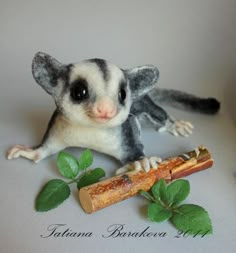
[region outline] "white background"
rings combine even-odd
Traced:
[[[0,83],[1,87],[0,98],[0,150],[0,252],[6,253],[51,252],[165,252],[235,252],[236,218],[235,182],[236,178],[235,158],[236,138],[235,125],[236,119],[235,106],[236,84],[236,0],[223,0],[122,1],[81,1],[77,0],[57,1],[0,0]],[[143,137],[147,155],[158,155],[165,157],[183,153],[202,143],[209,148],[215,159],[215,166],[211,169],[188,177],[191,184],[191,193],[186,203],[195,203],[203,206],[210,212],[214,229],[214,235],[203,238],[175,238],[176,232],[170,223],[157,224],[149,222],[145,216],[146,201],[138,196],[91,215],[84,214],[79,204],[76,189],[72,187],[72,196],[61,207],[47,213],[37,213],[34,209],[34,200],[40,188],[50,179],[60,177],[56,170],[55,162],[56,156],[47,159],[36,165],[29,161],[22,159],[8,162],[5,158],[7,149],[16,144],[35,145],[40,141],[49,118],[54,109],[53,101],[33,80],[31,72],[31,62],[34,54],[39,51],[47,52],[66,64],[89,58],[98,57],[107,59],[120,66],[126,68],[149,63],[158,66],[160,73],[159,86],[183,90],[203,96],[215,96],[222,102],[221,112],[213,117],[168,109],[176,117],[192,121],[195,126],[195,132],[189,139],[177,138],[164,134],[158,134],[150,129],[145,129]],[[116,224],[125,224],[125,230],[140,232],[149,225],[152,232],[167,232],[167,238],[102,238],[109,225]],[[66,224],[66,227],[78,232],[93,232],[93,238],[41,238],[40,235],[46,235],[47,226],[58,223]],[[103,166],[110,177],[120,165],[108,156],[95,153],[95,166]],[[77,155],[82,151],[74,149],[70,151]]]

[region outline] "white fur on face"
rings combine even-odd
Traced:
[[[104,80],[103,74],[95,63],[87,61],[75,64],[71,71],[69,83],[72,83],[80,78],[85,79],[88,84],[88,89],[92,99],[89,98],[87,101],[78,104],[72,101],[69,92],[62,94],[59,106],[63,109],[63,113],[68,120],[72,122],[86,126],[99,127],[113,127],[122,124],[127,118],[130,110],[131,102],[131,97],[129,88],[127,92],[126,102],[124,106],[120,105],[118,101],[118,95],[119,91],[120,81],[124,79],[123,72],[119,68],[114,65],[107,63],[108,70],[109,76],[108,80]],[[117,112],[112,118],[106,120],[100,121],[96,120],[93,114],[96,104],[102,101],[111,101]]]

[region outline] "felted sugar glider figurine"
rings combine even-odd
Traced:
[[[92,59],[69,65],[63,64],[47,54],[39,52],[35,56],[32,63],[32,71],[35,81],[49,94],[53,97],[56,107],[42,141],[38,146],[30,148],[25,146],[17,145],[8,150],[7,159],[24,157],[37,162],[68,147],[80,147],[92,149],[112,156],[119,160],[123,165],[130,164],[137,169],[144,169],[148,171],[150,167],[157,168],[159,160],[157,157],[146,158],[141,138],[140,122],[144,120],[152,124],[157,131],[166,131],[174,135],[188,136],[192,133],[193,127],[191,123],[183,121],[177,121],[166,112],[159,104],[165,103],[208,114],[214,114],[220,109],[220,104],[215,98],[201,98],[178,91],[161,89],[157,88],[156,84],[159,77],[159,71],[155,66],[146,65],[130,69],[124,70],[102,59]]]

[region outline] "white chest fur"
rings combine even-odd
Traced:
[[[65,119],[58,118],[55,123],[51,132],[51,136],[54,140],[57,139],[62,144],[66,147],[80,147],[92,149],[96,150],[103,153],[118,157],[121,157],[121,131],[120,127],[110,128],[103,128],[87,127],[76,124],[72,124],[64,120]]]

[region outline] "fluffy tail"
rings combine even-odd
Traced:
[[[219,111],[220,107],[220,102],[214,98],[201,98],[181,91],[165,89],[155,88],[148,93],[148,94],[153,101],[159,104],[163,104],[173,106],[173,107],[202,113],[209,114],[215,114]]]

